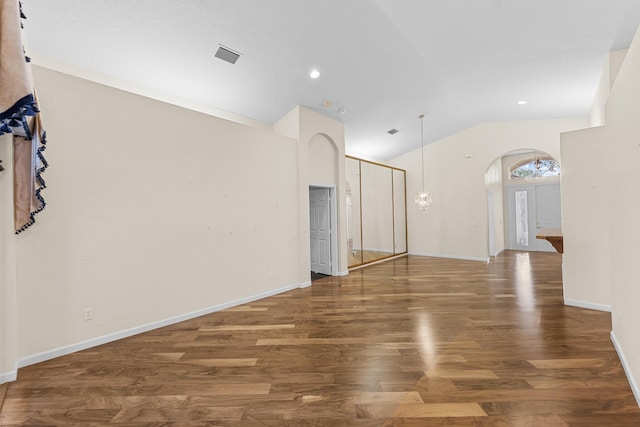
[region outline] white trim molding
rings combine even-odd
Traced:
[[[17,369],[38,363],[73,353],[118,340],[191,319],[226,309],[255,301],[285,292],[308,286],[311,282],[299,284],[291,285],[236,300],[187,313],[125,330],[109,334],[55,349],[50,350],[22,358],[17,361]],[[17,371],[14,373],[10,372],[2,375],[3,383],[6,375],[7,381],[14,381],[17,377]]]
[[[609,312],[613,311],[610,305],[599,304],[582,301],[569,299],[564,298],[564,304],[570,306],[600,311]]]
[[[0,384],[3,384],[9,382],[15,381],[17,378],[17,368],[13,370],[8,372],[2,373],[0,373]]]
[[[628,381],[637,403],[640,407],[640,388],[636,382],[635,382],[632,370],[618,341],[614,332],[611,330],[610,336],[615,349],[618,355],[626,375]]]

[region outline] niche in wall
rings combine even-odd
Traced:
[[[345,169],[347,182],[346,186],[347,226],[348,250],[349,256],[348,267],[352,268],[390,257],[407,253],[406,204],[406,174],[404,170],[352,157],[347,156],[345,162]]]

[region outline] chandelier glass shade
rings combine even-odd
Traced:
[[[422,175],[422,190],[423,191],[416,193],[414,201],[419,210],[424,211],[428,210],[431,206],[433,200],[431,192],[425,192],[424,166],[424,135],[423,124],[424,114],[422,114],[418,117],[421,122],[421,153]]]
[[[425,211],[427,210],[431,207],[432,201],[432,197],[431,192],[418,192],[420,193],[416,193],[414,201],[419,210]]]

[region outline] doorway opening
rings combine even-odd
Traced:
[[[312,280],[325,276],[338,275],[337,207],[336,187],[309,186],[309,211],[310,233],[310,268]]]
[[[536,235],[543,229],[561,229],[561,205],[560,182],[546,184],[540,183],[525,185],[510,186],[508,190],[508,209],[509,243],[510,249],[529,251],[536,251],[555,252],[554,248],[548,241],[537,239]]]
[[[541,229],[561,229],[560,164],[553,156],[537,149],[525,148],[506,152],[492,162],[485,173],[485,184],[487,199],[487,210],[488,232],[487,247],[489,257],[495,256],[506,249],[530,251],[556,251],[547,241],[535,238]]]

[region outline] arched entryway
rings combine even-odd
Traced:
[[[561,228],[560,163],[548,153],[534,149],[521,149],[504,153],[490,165],[485,174],[485,184],[487,191],[488,221],[488,248],[490,256],[494,256],[504,249],[535,251],[556,251],[546,240],[536,239],[536,234],[542,229]]]

